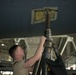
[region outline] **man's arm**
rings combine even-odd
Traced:
[[[46,38],[45,37],[41,37],[39,45],[36,52],[34,56],[29,59],[29,60],[25,62],[24,67],[27,68],[31,67],[35,62],[41,58],[42,54],[42,53],[44,49],[43,45],[44,45]]]

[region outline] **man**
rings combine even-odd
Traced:
[[[43,46],[46,39],[45,37],[41,37],[39,45],[36,52],[33,57],[32,57],[26,61],[26,60],[23,59],[25,55],[24,56],[24,51],[23,50],[19,45],[15,45],[10,48],[9,51],[10,56],[14,59],[13,71],[13,75],[28,75],[28,71],[34,63],[40,59],[42,55],[42,53],[44,49],[44,47]]]

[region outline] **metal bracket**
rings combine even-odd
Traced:
[[[76,46],[74,40],[74,38],[69,36],[68,36],[66,41],[64,45],[60,54],[62,55],[67,45],[67,43],[71,42],[73,45],[76,52]]]

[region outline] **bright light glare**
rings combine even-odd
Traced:
[[[2,73],[3,75],[6,74],[13,74],[13,72],[5,71],[7,72],[2,71]]]
[[[70,70],[72,67],[74,71],[75,69],[76,71],[76,64],[73,64],[72,66],[65,68]]]
[[[5,44],[1,44],[1,46],[5,46]]]

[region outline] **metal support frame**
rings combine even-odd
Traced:
[[[21,39],[19,38],[15,38],[14,40],[16,45],[18,45]]]
[[[70,36],[65,37],[67,38],[67,39],[64,45],[60,54],[62,55],[68,43],[71,42],[73,45],[76,52],[76,46],[74,40],[74,38]]]
[[[26,39],[25,37],[24,40],[24,41],[27,47],[27,50],[30,50],[30,48]]]
[[[26,45],[28,50],[30,50],[30,48],[27,42],[26,38],[14,38],[15,44],[18,45],[21,40],[25,40],[24,41]]]

